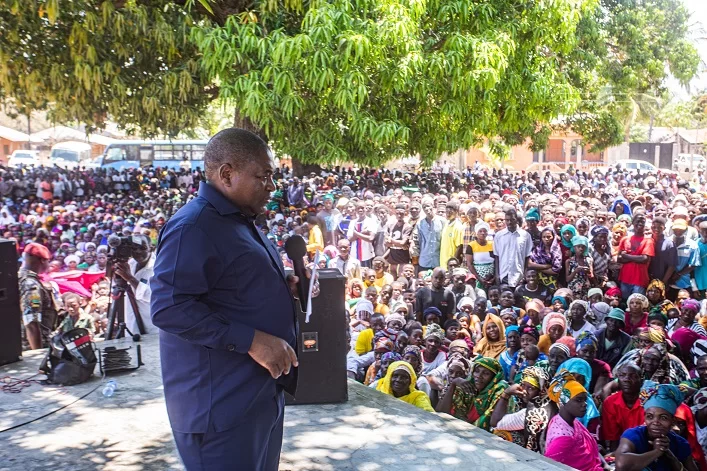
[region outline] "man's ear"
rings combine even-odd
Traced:
[[[232,185],[231,180],[234,173],[234,169],[230,163],[223,163],[219,168],[217,174],[218,178],[225,187],[231,187]]]

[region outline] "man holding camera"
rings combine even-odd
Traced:
[[[157,333],[158,329],[153,325],[150,314],[151,291],[150,282],[154,272],[155,257],[151,248],[151,243],[148,237],[144,235],[133,236],[133,241],[137,244],[132,251],[132,257],[127,261],[116,261],[113,265],[113,274],[126,281],[134,294],[135,304],[126,296],[124,305],[126,327],[134,334],[141,333],[138,324],[135,309],[137,307],[143,325],[145,334]]]

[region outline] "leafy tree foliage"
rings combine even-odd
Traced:
[[[666,66],[683,82],[696,73],[696,52],[686,40],[687,15],[679,0],[557,0],[545,2],[521,0],[75,0],[10,0],[0,3],[0,95],[13,99],[19,109],[32,109],[48,102],[57,121],[76,120],[98,128],[108,117],[145,136],[174,135],[198,127],[215,98],[235,110],[235,123],[262,133],[277,149],[305,162],[350,161],[373,165],[400,156],[419,154],[426,160],[485,142],[493,151],[531,140],[534,149],[544,148],[552,121],[562,116],[597,149],[622,141],[620,119],[627,97],[661,88]],[[608,87],[616,93],[602,103],[597,97]]]

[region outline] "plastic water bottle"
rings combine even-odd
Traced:
[[[109,380],[106,384],[102,392],[103,396],[106,397],[111,397],[115,394],[114,393],[117,388],[117,384],[115,380]]]

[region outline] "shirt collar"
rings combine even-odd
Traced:
[[[224,216],[232,214],[238,214],[245,216],[240,209],[226,198],[213,186],[206,182],[202,181],[199,186],[198,195],[206,200],[218,211],[220,215]]]

